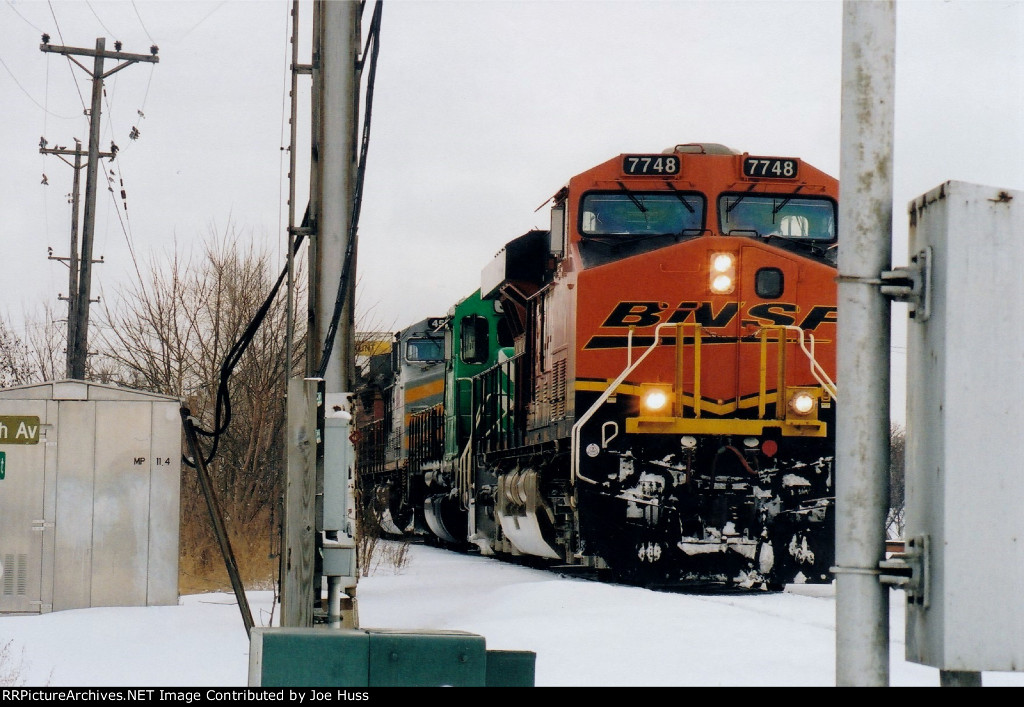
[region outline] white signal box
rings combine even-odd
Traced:
[[[914,576],[907,592],[906,659],[951,671],[1024,671],[1024,193],[950,180],[910,203],[910,271],[917,270],[908,333],[906,516],[905,536]]]

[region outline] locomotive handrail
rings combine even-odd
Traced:
[[[471,418],[469,432],[466,444],[456,462],[456,482],[459,492],[460,509],[468,510],[468,503],[470,480],[470,464],[477,421]],[[468,382],[470,399],[469,410],[476,410],[473,402],[475,391],[472,377],[463,377],[455,379],[455,394],[457,402],[459,394],[459,384]],[[454,426],[457,432],[459,422],[456,418]]]
[[[471,426],[471,432],[464,448],[460,454],[457,463],[457,483],[460,495],[460,508],[468,511],[472,496],[471,492],[472,460],[474,445],[480,423],[483,418],[483,404],[475,406],[471,400],[471,409],[475,409],[476,413]],[[471,385],[471,395],[475,399],[475,387]],[[493,397],[494,393],[483,397],[483,401]],[[481,434],[486,437],[488,431]]]
[[[472,411],[468,439],[456,462],[456,484],[459,491],[461,510],[469,510],[472,504],[471,481],[473,468],[473,457],[475,445],[478,433],[484,440],[493,430],[483,431],[479,430],[484,416],[486,402],[495,397],[509,397],[509,392],[485,393],[481,391],[481,402],[478,406],[476,402],[477,396],[476,383],[492,372],[499,369],[509,362],[501,362],[471,377],[456,378],[456,395],[458,395],[458,387],[460,383],[469,383],[470,402],[468,407]]]
[[[470,490],[470,483],[471,461],[473,449],[473,439],[472,436],[467,440],[465,447],[457,460],[457,471],[460,502],[460,509],[469,511],[471,495]]]
[[[798,342],[801,349],[808,359],[810,367],[811,373],[819,384],[828,391],[832,398],[837,399],[837,389],[836,385],[817,361],[814,355],[814,337],[812,333],[808,332],[797,326],[791,325],[783,327],[787,330],[798,332]],[[809,338],[810,344],[809,350],[804,340],[805,334]]]
[[[570,470],[570,480],[573,484],[577,478],[597,486],[597,481],[581,475],[579,471],[580,453],[580,436],[582,427],[597,411],[632,371],[636,369],[658,345],[660,341],[660,330],[664,327],[676,327],[674,323],[664,322],[658,324],[655,328],[653,342],[636,360],[632,362],[632,328],[629,334],[627,356],[627,366],[620,374],[605,390],[591,406],[574,424],[571,431],[571,442],[572,450]]]

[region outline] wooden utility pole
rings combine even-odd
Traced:
[[[86,182],[85,209],[82,233],[81,255],[78,260],[77,292],[69,293],[69,297],[74,297],[74,323],[69,322],[69,333],[74,332],[74,340],[69,342],[69,378],[84,379],[88,347],[88,327],[91,283],[92,247],[94,238],[98,163],[101,155],[99,148],[101,109],[104,79],[129,65],[139,62],[158,63],[157,46],[151,46],[150,55],[133,54],[120,52],[120,43],[114,43],[118,50],[111,52],[105,51],[105,38],[97,38],[95,50],[49,45],[48,36],[44,35],[44,41],[39,48],[45,53],[56,53],[64,55],[89,74],[92,80],[92,99],[90,113],[90,130]],[[74,57],[93,57],[93,69],[89,69]],[[123,62],[104,72],[104,61],[108,58]]]
[[[75,347],[78,311],[77,299],[79,278],[80,261],[78,240],[79,234],[80,173],[83,166],[82,157],[88,153],[82,152],[80,140],[75,138],[76,148],[72,151],[64,147],[52,148],[40,147],[40,153],[57,155],[74,168],[73,187],[70,202],[72,206],[72,220],[69,255],[65,257],[49,255],[49,259],[65,262],[69,268],[69,279],[68,296],[59,298],[68,301],[68,322],[66,368],[67,377],[72,378],[77,355]],[[100,152],[98,157],[114,157],[112,152]],[[64,159],[63,155],[73,155],[75,159],[73,164]],[[102,258],[92,260],[92,264],[103,262]]]

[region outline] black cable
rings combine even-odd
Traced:
[[[228,380],[267,314],[288,272],[288,267],[284,268],[267,297],[250,322],[246,329],[232,347],[226,356],[220,370],[213,429],[208,431],[199,427],[194,428],[197,434],[214,439],[209,453],[204,460],[204,464],[210,464],[217,451],[220,436],[226,431],[231,419],[231,407]],[[296,238],[292,246],[292,256],[296,254],[304,236],[301,232]],[[308,227],[310,216],[308,205],[302,223],[302,227]],[[184,462],[191,467],[195,467],[195,463],[183,456]]]
[[[377,0],[371,21],[367,42],[367,47],[372,43],[361,146],[352,203],[348,239],[337,295],[331,321],[326,334],[317,377],[324,378],[331,355],[347,293],[357,232],[369,140],[375,75],[379,46],[379,37],[382,7],[382,0]]]

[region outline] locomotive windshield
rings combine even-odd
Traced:
[[[440,339],[426,338],[414,338],[407,341],[406,348],[406,359],[411,362],[425,362],[440,361],[444,360],[444,352],[443,343]]]
[[[581,253],[585,267],[591,267],[656,249],[688,237],[699,236],[704,230],[705,196],[697,192],[667,191],[650,192],[630,191],[624,187],[620,192],[592,192],[584,195],[581,202],[579,227],[582,238]]]
[[[584,236],[636,236],[697,234],[703,228],[704,198],[699,194],[679,192],[644,192],[625,191],[613,193],[591,193],[583,196],[581,232]]]
[[[718,207],[722,233],[726,235],[741,235],[765,237],[775,236],[794,241],[813,242],[823,244],[833,242],[836,237],[835,201],[825,198],[736,194],[720,196]]]

